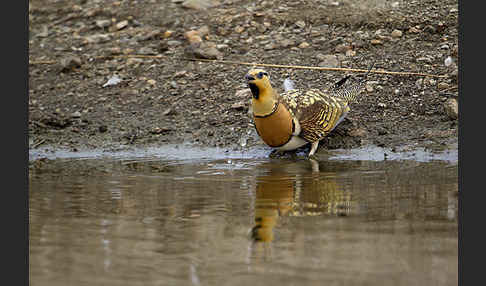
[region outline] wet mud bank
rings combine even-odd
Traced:
[[[31,153],[53,148],[57,152],[83,152],[87,150],[102,150],[108,152],[139,150],[186,144],[203,148],[220,148],[229,152],[254,152],[265,148],[255,131],[248,113],[250,98],[243,77],[248,70],[248,66],[180,60],[186,58],[220,59],[262,63],[352,68],[368,68],[373,62],[376,69],[391,71],[412,71],[444,76],[435,77],[370,74],[363,94],[352,106],[348,117],[328,137],[321,141],[318,153],[324,156],[330,150],[365,148],[369,146],[386,149],[390,155],[407,148],[437,152],[457,149],[458,123],[457,105],[458,93],[458,50],[457,1],[341,1],[337,2],[309,1],[197,1],[203,6],[186,6],[183,1],[115,1],[108,3],[101,1],[57,1],[33,0],[29,3],[29,146]],[[347,74],[339,72],[268,68],[273,84],[280,89],[285,78],[293,78],[297,88],[327,88]]]

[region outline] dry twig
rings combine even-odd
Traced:
[[[290,65],[271,64],[247,62],[224,60],[198,59],[200,58],[176,58],[180,60],[193,61],[197,61],[222,64],[243,65],[258,67],[284,68],[291,69],[306,69],[310,70],[333,71],[358,72],[366,72],[382,74],[399,75],[427,76],[428,77],[444,78],[448,75],[438,75],[425,73],[413,72],[400,72],[380,70],[355,69],[349,68],[325,67],[308,66]],[[101,56],[93,58],[95,59],[118,58],[138,58],[161,59],[168,59],[169,57],[161,55],[114,55],[110,56]],[[53,64],[57,62],[51,61],[46,60],[44,61],[29,61],[29,64],[33,65],[38,64]]]

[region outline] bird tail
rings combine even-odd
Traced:
[[[347,76],[335,83],[333,92],[332,93],[333,96],[342,98],[346,100],[347,102],[351,102],[355,101],[358,96],[361,92],[364,86],[366,81],[365,81],[368,75],[372,69],[375,63],[373,61],[373,63],[364,76],[360,81],[356,83],[349,86],[344,86],[345,82],[352,76],[350,75]]]

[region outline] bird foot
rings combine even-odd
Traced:
[[[318,159],[316,155],[314,154],[310,154],[309,156],[308,154],[308,159],[311,160],[316,161]]]
[[[271,159],[277,158],[280,153],[281,153],[280,150],[276,149],[275,149],[269,154],[269,158],[273,158]]]

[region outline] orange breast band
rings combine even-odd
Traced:
[[[285,144],[290,141],[292,134],[293,130],[292,125],[292,118],[288,110],[280,102],[275,112],[269,116],[265,117],[253,117],[256,129],[259,135],[268,146],[273,147],[279,147]]]

